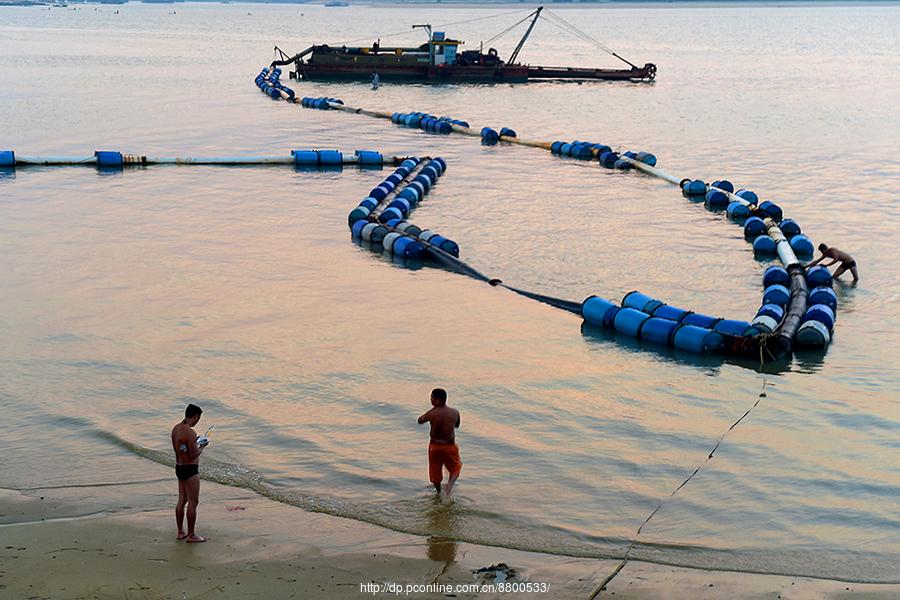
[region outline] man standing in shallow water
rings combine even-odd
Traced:
[[[447,392],[441,388],[435,388],[431,394],[431,403],[434,407],[418,418],[418,424],[430,423],[430,440],[428,448],[429,477],[437,492],[441,492],[441,485],[443,478],[443,469],[446,465],[450,475],[446,488],[447,496],[451,493],[453,486],[458,478],[462,467],[458,448],[455,442],[455,429],[460,427],[460,414],[458,410],[447,406]]]
[[[195,529],[200,483],[198,462],[200,455],[209,441],[205,438],[201,438],[199,444],[197,435],[192,428],[197,424],[201,417],[202,409],[191,403],[185,408],[185,418],[172,429],[171,438],[176,457],[175,473],[178,480],[179,497],[175,512],[178,531],[177,540],[185,539],[190,543],[206,542],[206,538],[195,534]],[[187,519],[188,529],[186,534],[183,527],[185,509],[187,504]]]

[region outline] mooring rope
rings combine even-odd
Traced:
[[[762,388],[755,402],[718,437],[712,449],[704,461],[699,464],[690,475],[679,484],[667,497],[660,501],[654,509],[643,521],[637,529],[634,537],[631,541],[622,560],[615,568],[594,590],[589,597],[589,600],[596,598],[619,573],[631,559],[631,553],[638,541],[643,529],[662,507],[665,502],[676,495],[713,457],[725,437],[757,407],[763,398],[767,397],[766,389],[768,383],[764,375],[762,381]]]

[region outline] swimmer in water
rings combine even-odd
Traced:
[[[443,467],[447,467],[450,475],[445,492],[449,496],[456,481],[460,474],[462,466],[458,448],[455,442],[455,429],[460,428],[460,414],[458,410],[447,406],[447,392],[443,389],[437,388],[432,391],[430,400],[433,408],[418,418],[418,424],[430,423],[430,441],[428,447],[429,477],[437,492],[442,492]]]
[[[171,438],[176,457],[175,473],[178,480],[178,489],[179,495],[175,513],[178,532],[177,540],[185,539],[190,543],[206,542],[206,538],[195,534],[195,526],[199,501],[199,494],[200,482],[198,465],[200,456],[207,443],[198,443],[198,437],[193,428],[201,418],[202,409],[194,404],[190,404],[185,408],[185,418],[172,429]],[[187,533],[183,528],[185,505],[187,505]]]

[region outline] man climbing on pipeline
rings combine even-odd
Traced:
[[[837,279],[844,273],[849,270],[852,275],[855,284],[859,279],[856,261],[851,255],[834,247],[830,247],[824,243],[820,243],[818,248],[822,254],[822,256],[805,266],[808,268],[812,267],[827,259],[832,259],[833,261],[822,266],[829,267],[840,262],[841,264],[833,274],[833,278]]]

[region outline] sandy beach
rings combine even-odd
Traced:
[[[261,497],[249,491],[203,482],[199,531],[210,538],[207,543],[193,545],[176,541],[172,513],[174,482],[164,478],[169,469],[159,468],[161,478],[132,484],[0,491],[0,596],[6,598],[103,599],[321,598],[416,597],[500,598],[504,597],[587,598],[619,561],[568,558],[402,534],[371,525],[299,510]],[[877,586],[798,578],[692,570],[636,562],[627,564],[601,595],[629,598],[893,598],[900,595],[900,586]],[[501,583],[548,585],[545,592],[491,592],[489,585]],[[498,571],[476,572],[503,563],[515,572]]]

